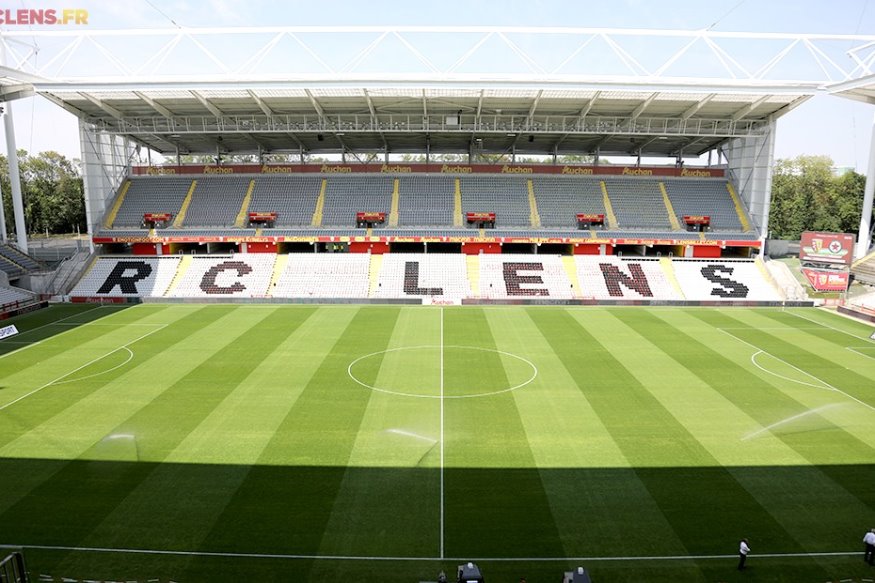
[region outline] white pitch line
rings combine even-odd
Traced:
[[[445,555],[445,501],[444,478],[444,309],[442,306],[440,309],[440,556],[442,560]]]
[[[126,347],[121,347],[128,352],[128,358],[123,362],[107,370],[82,377],[79,377],[62,381],[56,381],[54,384],[55,386],[68,383],[75,382],[92,378],[114,371],[128,364],[134,357],[133,351]],[[113,353],[108,353],[107,356]]]
[[[817,389],[826,390],[833,390],[829,388],[830,387],[817,385],[788,377],[767,369],[759,364],[756,359],[757,356],[761,354],[765,354],[774,358],[774,356],[762,350],[759,350],[751,355],[751,362],[758,368],[767,374],[774,376],[786,381]]]
[[[431,562],[443,560],[458,561],[498,562],[530,562],[607,561],[672,561],[737,559],[738,554],[706,555],[638,556],[545,557],[420,557],[345,555],[317,555],[295,554],[193,551],[98,547],[57,546],[51,545],[18,545],[0,544],[0,549],[24,549],[75,552],[157,555],[264,559],[349,561],[384,562],[388,561],[409,562]],[[839,551],[833,552],[789,553],[758,553],[752,556],[757,559],[850,556],[860,555],[860,551]]]
[[[168,325],[162,325],[162,327],[151,331],[101,356],[96,358],[57,378],[52,381],[41,386],[25,394],[10,402],[0,406],[1,411],[22,400],[44,389],[81,370],[119,350],[125,349],[130,345],[135,343],[165,328]]]
[[[852,337],[859,340],[865,341],[870,340],[866,337],[862,337],[847,331],[835,327],[825,323],[819,322],[810,318],[797,314],[793,312],[785,312],[795,317],[803,319],[823,327],[831,329],[835,331]]]
[[[865,347],[845,347],[846,349],[866,358],[870,359],[875,360],[875,356],[870,355],[859,351],[858,348],[869,349],[873,348],[870,345]]]
[[[785,360],[759,348],[751,343],[746,341],[723,329],[716,328],[725,334],[737,340],[758,351],[768,355],[780,361],[799,372],[816,380],[824,385],[824,388],[837,392],[875,412],[875,407],[835,387],[812,374],[805,371],[793,365]]]
[[[39,327],[24,331],[19,334],[19,337],[44,328],[55,325],[80,315],[99,309],[104,306],[96,306],[96,307],[83,311],[50,323],[39,326]],[[44,339],[28,344],[22,347],[4,354],[0,355],[0,359],[22,351],[30,347],[38,345],[49,338],[44,338]],[[51,338],[73,331],[76,328],[48,337]],[[87,322],[77,325],[77,327],[91,324]]]

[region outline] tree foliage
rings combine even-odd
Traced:
[[[80,173],[78,160],[71,160],[56,152],[43,152],[33,157],[23,150],[19,150],[18,155],[25,220],[28,233],[43,233],[47,231],[51,234],[70,233],[80,230],[86,232],[86,219],[83,182]],[[7,232],[11,234],[14,230],[14,221],[12,199],[7,160],[5,156],[0,156],[0,188],[2,192]]]
[[[803,156],[792,159],[778,160],[774,170],[771,197],[772,198],[769,224],[770,236],[776,239],[797,240],[805,230],[855,233],[859,227],[864,193],[865,177],[853,171],[837,176],[832,173],[833,161],[827,156]]]

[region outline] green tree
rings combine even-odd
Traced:
[[[793,159],[778,160],[773,173],[772,195],[769,229],[773,238],[794,240],[800,237],[801,232],[808,230],[839,232],[853,232],[858,228],[862,206],[865,177],[854,172],[847,173],[839,177],[832,173],[833,162],[828,156],[800,156]]]
[[[25,223],[29,233],[68,233],[86,229],[86,222],[83,182],[79,172],[79,164],[77,160],[70,160],[56,152],[43,152],[36,156],[32,156],[22,149],[18,154],[22,196],[24,204]],[[0,155],[0,187],[3,193],[7,232],[11,234],[14,230],[14,220],[7,160]]]

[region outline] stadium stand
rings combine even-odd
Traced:
[[[284,255],[239,253],[232,255],[185,255],[157,257],[100,257],[70,295],[76,297],[241,297],[386,299],[420,297],[455,301],[474,296],[486,299],[582,299],[614,300],[705,301],[724,300],[777,301],[783,299],[761,266],[752,260],[715,260],[652,258],[623,258],[616,256],[582,256],[491,254],[480,255],[399,253],[380,255],[361,253],[304,253]],[[475,260],[473,272],[469,270],[468,260]]]
[[[576,213],[605,214],[604,202],[599,180],[590,178],[554,176],[532,178],[532,180],[542,227],[573,229],[577,228]]]
[[[446,176],[414,176],[400,177],[399,226],[447,226],[453,224],[455,178]]]
[[[659,182],[651,180],[622,178],[605,181],[611,203],[620,229],[639,229],[655,231],[671,231],[672,228],[659,186]]]
[[[151,212],[171,212],[175,221],[160,231],[165,237],[192,234],[192,229],[214,228],[235,229],[245,228],[244,211],[277,213],[276,227],[311,229],[323,181],[327,184],[318,224],[320,236],[330,228],[347,227],[352,232],[356,212],[386,212],[387,222],[376,228],[454,228],[455,176],[415,174],[399,176],[397,227],[390,224],[394,176],[361,174],[341,176],[268,174],[229,176],[199,176],[181,222],[178,217],[193,181],[188,178],[160,176],[133,177],[110,230],[100,233],[109,236],[139,236],[144,233],[130,229],[142,226],[143,214]],[[619,238],[626,236],[664,238],[669,231],[674,238],[698,238],[700,234],[678,231],[672,220],[682,221],[684,215],[710,215],[712,228],[703,235],[709,240],[723,239],[728,232],[736,240],[757,240],[757,233],[745,231],[724,179],[669,178],[662,181],[639,178],[540,175],[530,178],[541,227],[533,227],[526,176],[472,175],[460,177],[462,212],[496,212],[496,230],[489,233],[493,236],[559,236],[554,231],[563,230],[563,236],[585,237],[587,232],[577,230],[576,213],[606,214],[606,223],[598,235]],[[618,225],[611,229],[601,187],[604,182]],[[676,217],[670,219],[659,184],[663,185]],[[244,205],[246,193],[252,180],[253,187],[248,205]],[[502,229],[513,234],[498,235]]]
[[[515,226],[522,227],[531,227],[530,210],[526,180],[518,177],[496,176],[466,176],[461,179],[462,209],[463,213],[474,212],[496,212],[496,226],[501,227]]]
[[[276,297],[301,298],[368,298],[370,258],[370,254],[289,254],[287,265],[279,277],[271,294]]]
[[[36,296],[30,292],[17,288],[8,287],[4,286],[0,286],[0,307],[17,302],[30,302],[35,300]]]
[[[561,257],[556,255],[530,255],[497,254],[493,255],[481,255],[479,283],[481,297],[488,299],[534,298],[569,299],[573,297],[572,283],[568,278],[561,261]]]
[[[862,308],[866,310],[871,310],[875,311],[875,292],[871,292],[857,297],[856,297],[850,302],[854,305]]]
[[[182,256],[165,256],[161,257],[99,257],[70,293],[74,297],[135,297],[162,296],[165,292],[176,274]]]
[[[0,244],[0,256],[28,271],[39,271],[43,266],[35,259],[29,255],[25,254],[15,247],[9,244]]]
[[[740,232],[744,230],[733,202],[728,192],[726,180],[710,179],[694,179],[683,178],[664,181],[666,191],[679,221],[686,215],[705,215],[710,216],[711,222],[710,226],[712,231],[733,232]]]
[[[461,254],[417,254],[395,253],[384,256],[378,280],[378,285],[373,297],[386,298],[432,297],[457,300],[471,296],[471,289],[467,277],[465,256]]]
[[[177,274],[178,284],[174,282],[166,292],[167,297],[263,297],[267,296],[276,255],[272,254],[245,254],[241,253],[227,256],[189,256],[183,259],[183,265],[188,258],[190,264],[186,270],[181,264]]]
[[[356,212],[384,212],[388,218],[391,208],[391,202],[394,179],[390,176],[380,176],[358,175],[356,176],[333,176],[328,179],[324,203],[322,225],[329,226],[354,226]]]
[[[320,189],[322,176],[278,175],[260,175],[256,180],[249,207],[250,212],[277,212],[276,226],[294,227],[310,226]],[[352,225],[353,221],[346,224]]]
[[[233,227],[240,209],[250,182],[252,178],[243,176],[214,176],[198,178],[197,185],[186,213],[184,223],[185,227]]]
[[[184,178],[161,176],[152,177],[132,177],[130,186],[127,191],[125,198],[113,222],[112,227],[133,228],[142,226],[144,213],[171,213],[175,219],[178,214],[192,184],[192,178]]]
[[[852,263],[851,272],[855,279],[857,281],[871,285],[875,285],[875,251]]]
[[[673,287],[660,260],[624,260],[615,256],[577,256],[575,259],[583,297],[597,299],[645,299],[678,300],[684,299],[678,290]]]
[[[25,274],[26,270],[19,265],[5,257],[0,256],[0,269],[4,272],[11,278],[15,278]]]
[[[740,300],[777,301],[782,299],[770,282],[766,280],[759,268],[753,260],[721,261],[680,260],[673,262],[675,274],[685,297],[690,300]]]

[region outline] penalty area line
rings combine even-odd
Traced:
[[[393,556],[337,555],[322,555],[267,553],[193,551],[148,549],[41,545],[18,545],[0,544],[1,549],[13,549],[76,552],[127,554],[232,558],[306,560],[347,561],[381,561],[432,562],[444,560],[458,561],[507,562],[622,561],[672,561],[737,559],[738,554],[703,555],[641,556],[537,557],[415,557]],[[757,560],[764,559],[853,556],[859,555],[860,551],[839,551],[833,552],[788,553],[768,553],[752,555]]]

